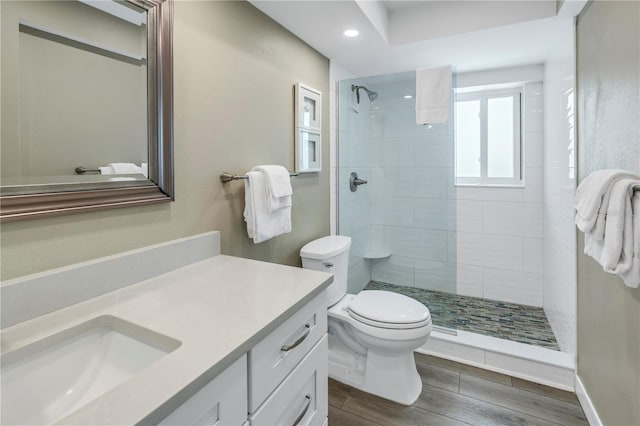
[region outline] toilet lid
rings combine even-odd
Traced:
[[[417,328],[425,325],[430,322],[430,313],[426,306],[419,302],[409,297],[396,293],[386,291],[372,290],[367,290],[359,293],[350,303],[348,307],[349,314],[355,319],[369,325],[387,328]]]

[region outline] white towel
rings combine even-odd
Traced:
[[[101,166],[103,167],[99,167],[100,172],[102,175],[106,175],[115,174],[113,167],[109,166]]]
[[[633,242],[633,255],[630,262],[631,266],[627,272],[622,272],[620,275],[626,285],[633,288],[638,288],[640,285],[640,191],[637,190],[632,200],[633,224],[632,226],[634,239]]]
[[[292,205],[292,187],[288,170],[282,166],[276,165],[261,165],[253,168],[252,171],[258,171],[264,174],[266,180],[267,206],[269,213],[279,209],[289,207]]]
[[[598,230],[596,237],[603,236],[604,222],[608,206],[610,193],[613,183],[622,178],[634,178],[634,175],[624,170],[616,169],[604,169],[593,172],[588,176],[584,180],[577,188],[575,196],[575,205],[576,211],[575,222],[578,228],[585,233],[591,231],[597,224]],[[601,218],[598,224],[597,223],[599,217]]]
[[[267,206],[267,200],[266,179],[264,174],[259,171],[249,171],[245,183],[245,203],[244,218],[247,224],[247,228],[248,236],[257,244],[276,236],[291,232],[291,207],[285,207],[269,213]]]
[[[108,167],[109,166],[113,168],[115,174],[143,174],[141,167],[138,166],[132,163],[108,163]]]
[[[442,67],[416,70],[416,120],[417,124],[429,124],[446,123],[449,118],[451,95],[452,65]]]
[[[594,258],[606,272],[619,275],[629,287],[638,287],[640,280],[640,178],[622,170],[600,170],[589,175],[582,183],[576,193],[576,206],[578,210],[575,221],[578,226],[585,229],[585,244],[584,253]]]
[[[627,272],[631,265],[633,254],[633,215],[631,201],[634,189],[640,189],[640,180],[634,179],[620,179],[613,184],[610,193],[608,206],[606,212],[603,237],[594,236],[592,232],[585,233],[585,254],[589,255],[601,264],[605,271],[618,275],[623,272]]]

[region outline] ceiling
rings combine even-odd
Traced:
[[[460,0],[416,0],[412,1],[374,0],[249,0],[252,4],[317,50],[356,76],[364,76],[396,72],[454,63],[458,72],[544,62],[554,55],[559,40],[567,37],[567,24],[582,8],[587,0],[567,0],[557,4],[555,0],[508,1]],[[343,35],[344,30],[352,28],[359,30],[359,37],[348,38]]]

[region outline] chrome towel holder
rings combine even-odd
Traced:
[[[226,172],[222,172],[221,174],[220,172],[220,180],[224,183],[237,180],[244,180],[248,179],[248,176],[244,175],[234,175],[230,173]],[[297,173],[291,173],[290,171],[289,176],[299,176],[299,174]]]

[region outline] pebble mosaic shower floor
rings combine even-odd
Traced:
[[[550,325],[542,308],[433,291],[379,282],[371,281],[364,290],[386,290],[402,294],[418,300],[429,308],[434,325],[486,335],[499,338],[543,347],[554,350],[560,350]]]

